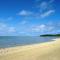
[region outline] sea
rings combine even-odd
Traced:
[[[30,37],[32,36],[0,36],[0,48],[7,48],[11,47],[20,46],[28,45],[41,43],[45,42],[49,42],[53,40],[51,39],[55,39],[57,37],[46,37],[34,36]]]

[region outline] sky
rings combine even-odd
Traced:
[[[58,0],[0,0],[0,36],[38,36],[42,34],[55,34],[60,33],[60,1]]]

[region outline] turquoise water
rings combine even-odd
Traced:
[[[39,43],[45,42],[52,41],[52,39],[56,38],[54,37],[35,37],[37,36],[33,37],[29,37],[25,36],[27,37],[15,36],[0,36],[0,48],[5,48],[9,47],[18,46],[26,45]]]

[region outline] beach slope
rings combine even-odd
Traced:
[[[18,47],[14,47],[10,48],[0,49],[0,60],[60,60],[60,38],[56,39],[53,40],[55,41],[49,42],[48,42],[40,44],[36,44],[32,45],[24,46],[19,47],[18,45]],[[2,50],[4,51],[1,51]]]

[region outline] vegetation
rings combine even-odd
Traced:
[[[60,36],[60,34],[45,34],[43,35],[39,35],[43,37],[52,36]]]

